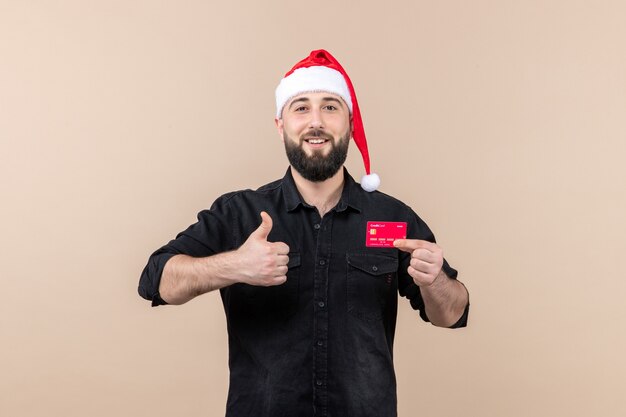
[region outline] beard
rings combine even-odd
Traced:
[[[313,136],[328,139],[330,144],[331,148],[327,155],[323,155],[323,150],[314,150],[309,157],[304,150],[304,140],[302,139],[299,144],[292,140],[285,132],[283,136],[286,154],[290,163],[303,178],[313,182],[322,182],[334,176],[343,165],[347,157],[350,137],[350,129],[348,132],[338,140],[336,144],[333,140],[332,136],[320,131],[316,131],[307,133],[307,137]]]

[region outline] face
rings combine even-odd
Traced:
[[[276,120],[277,128],[283,140],[290,164],[307,180],[317,182],[323,181],[335,175],[343,165],[346,159],[351,135],[351,122],[348,107],[339,96],[329,93],[306,93],[297,96],[290,100],[283,109],[282,118]]]

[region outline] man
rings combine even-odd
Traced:
[[[421,318],[441,327],[465,327],[469,308],[468,292],[456,278],[457,272],[446,261],[428,226],[406,204],[375,190],[380,182],[375,174],[370,174],[367,148],[359,108],[350,79],[337,61],[325,50],[314,51],[287,73],[276,90],[276,125],[291,165],[283,178],[256,189],[227,193],[216,200],[211,209],[199,212],[198,221],[151,255],[139,282],[139,293],[153,304],[182,304],[199,295],[219,289],[228,323],[230,380],[226,416],[253,416],[359,416],[396,416],[396,384],[392,358],[397,309],[397,293],[409,299],[412,307],[420,312]],[[344,167],[350,136],[361,150],[367,173],[359,187]]]

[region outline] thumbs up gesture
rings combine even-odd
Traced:
[[[418,286],[430,286],[438,276],[441,271],[443,263],[443,251],[441,247],[434,243],[425,240],[409,239],[398,239],[393,242],[395,248],[411,254],[410,266],[406,270]]]
[[[240,255],[240,270],[243,282],[253,285],[264,286],[280,285],[286,281],[289,248],[284,242],[269,242],[267,239],[273,225],[272,218],[264,211],[260,213],[262,221],[259,227],[254,231],[250,235],[244,243],[236,252]]]

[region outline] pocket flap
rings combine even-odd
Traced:
[[[348,264],[371,275],[381,275],[396,272],[398,268],[398,259],[395,257],[377,254],[354,253],[350,253],[346,255]]]
[[[300,252],[289,252],[288,254],[289,260],[287,265],[289,269],[300,266],[301,265],[301,261]]]

